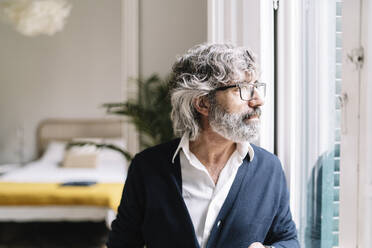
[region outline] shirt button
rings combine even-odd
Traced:
[[[217,227],[219,227],[221,223],[220,219],[217,223]]]

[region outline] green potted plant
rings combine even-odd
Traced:
[[[141,148],[145,148],[168,141],[174,138],[172,123],[170,118],[171,108],[170,98],[168,86],[169,77],[162,79],[156,74],[154,74],[145,79],[135,79],[138,85],[138,97],[134,100],[129,100],[125,102],[105,103],[102,105],[108,114],[124,116],[128,117],[129,121],[133,123],[140,135],[140,142]],[[121,153],[127,160],[131,160],[133,156],[128,152],[112,144],[100,144],[92,142],[72,142],[68,144],[68,148],[75,146],[94,145],[98,148],[107,148],[115,150]]]
[[[136,79],[138,86],[138,98],[135,100],[129,100],[125,102],[113,103],[107,103],[103,104],[108,114],[119,115],[129,117],[129,121],[133,123],[140,135],[140,142],[141,148],[145,148],[168,141],[174,138],[171,119],[170,120],[171,107],[169,91],[168,85],[169,77],[162,79],[156,74],[154,74],[145,79]]]

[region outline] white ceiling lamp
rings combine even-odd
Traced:
[[[14,26],[17,31],[26,36],[34,36],[44,34],[50,36],[63,29],[66,19],[69,15],[71,10],[71,4],[64,0],[9,0],[0,2],[0,15],[6,20]]]

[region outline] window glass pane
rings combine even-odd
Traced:
[[[340,171],[340,162],[339,158],[335,158],[335,168],[334,168],[336,172]]]
[[[341,64],[337,64],[336,67],[336,77],[337,79],[341,78],[341,73],[342,65]]]
[[[336,92],[334,92],[338,95],[342,94],[341,93],[341,79],[336,79]],[[337,67],[340,68],[340,73],[338,74],[341,74],[341,67]]]
[[[341,108],[341,103],[339,97],[338,93],[337,95],[336,93],[335,106],[336,110],[340,110]]]
[[[335,189],[334,196],[334,201],[337,202],[339,201],[339,189]],[[338,208],[340,206],[337,206],[337,210]]]
[[[341,17],[336,17],[336,32],[341,32],[342,28],[341,21]]]
[[[337,33],[336,31],[336,47],[341,47],[342,45],[342,37],[341,39],[342,33],[341,32]]]
[[[340,126],[341,122],[341,110],[339,109],[335,111],[336,115],[335,117],[336,121],[336,125]]]
[[[342,61],[342,49],[341,48],[337,48],[336,51],[336,63],[341,63]]]
[[[304,59],[303,68],[304,75],[303,86],[304,91],[303,110],[304,114],[303,135],[306,139],[302,156],[304,163],[302,170],[303,179],[302,193],[303,197],[299,233],[301,247],[308,248],[333,248],[338,247],[339,235],[339,199],[340,177],[340,154],[341,124],[342,120],[339,96],[341,95],[342,57],[342,0],[317,0],[311,1],[303,0],[304,2],[303,37],[305,50],[303,54]]]

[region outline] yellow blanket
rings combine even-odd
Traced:
[[[58,183],[14,183],[0,182],[0,206],[31,206],[66,205],[70,206],[72,205],[97,206],[108,207],[116,211],[120,201],[124,184],[118,183],[101,183],[90,186],[83,187],[81,186],[65,186],[61,187]]]

